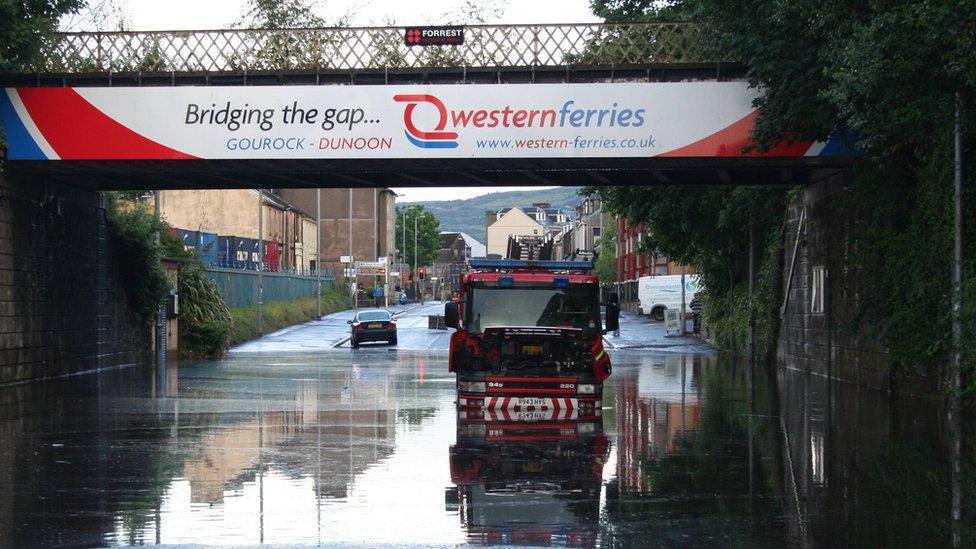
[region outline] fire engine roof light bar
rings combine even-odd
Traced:
[[[539,261],[508,259],[470,259],[470,266],[475,269],[513,270],[518,269],[531,270],[529,269],[552,270],[592,271],[595,264],[591,261]]]

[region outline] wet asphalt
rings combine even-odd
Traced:
[[[371,344],[355,350],[348,348],[348,311],[278,332],[236,348],[224,360],[130,369],[0,390],[0,547],[172,545],[179,546],[457,546],[462,545],[616,547],[843,545],[859,541],[856,532],[871,532],[873,513],[849,517],[826,490],[832,463],[849,459],[850,448],[824,445],[825,436],[839,419],[824,413],[824,388],[807,378],[784,375],[758,379],[750,401],[743,366],[694,339],[665,337],[662,324],[624,315],[621,338],[608,340],[615,371],[604,387],[602,422],[582,425],[566,422],[542,433],[475,428],[458,417],[454,402],[454,378],[446,366],[447,331],[427,329],[427,316],[443,309],[437,303],[397,309],[399,345]],[[805,405],[780,413],[780,405],[802,399]],[[835,404],[855,397],[838,392]],[[933,532],[919,532],[938,541],[937,521]]]

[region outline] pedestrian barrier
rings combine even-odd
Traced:
[[[256,306],[258,302],[259,280],[259,272],[248,270],[213,268],[207,268],[207,272],[216,282],[225,301],[229,307],[239,307]],[[282,273],[264,272],[263,276],[264,292],[264,303],[283,301],[315,295],[318,285],[317,277]],[[331,270],[328,274],[322,273],[322,288],[330,287],[335,281]]]
[[[428,315],[428,329],[435,330],[445,330],[447,329],[444,317],[443,315]]]

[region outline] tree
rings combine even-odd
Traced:
[[[822,2],[798,0],[788,2],[707,0],[593,0],[594,11],[609,20],[680,17],[699,24],[712,57],[743,63],[749,83],[757,89],[758,122],[752,134],[760,149],[799,137],[820,140],[836,134],[855,136],[862,155],[851,172],[850,185],[830,203],[838,218],[850,219],[843,267],[847,292],[859,298],[834,319],[850,336],[876,340],[886,347],[892,364],[940,364],[949,350],[949,315],[926,312],[950,310],[950,263],[952,256],[952,130],[956,94],[961,94],[968,121],[976,111],[976,15],[971,0],[894,0],[887,2]],[[718,307],[730,303],[729,318],[744,314],[737,298],[718,300],[716,287],[738,296],[745,248],[744,229],[756,225],[761,246],[774,241],[789,196],[774,189],[697,188],[678,192],[658,187],[599,190],[611,209],[652,228],[651,246],[701,269],[708,297]],[[776,247],[768,247],[761,254],[763,272],[775,280]],[[971,146],[964,152],[968,189],[975,183],[976,148]],[[976,326],[976,307],[968,300],[962,310],[969,334]],[[964,144],[976,141],[976,123],[964,123]],[[964,275],[976,299],[976,273],[970,263]],[[976,215],[972,193],[967,192],[964,218]],[[965,242],[976,242],[976,223],[966,225]],[[968,344],[969,364],[976,358],[976,344]]]
[[[62,16],[75,12],[84,6],[84,0],[30,0],[22,1],[0,0],[0,44],[0,72],[29,72],[35,59],[45,42],[58,29],[58,22]]]
[[[617,278],[616,245],[616,239],[617,229],[614,223],[605,228],[599,242],[599,254],[593,271],[603,284],[612,284],[616,282]]]
[[[248,0],[243,9],[241,17],[232,26],[242,28],[267,29],[309,28],[325,26],[325,20],[316,14],[317,2],[306,0]]]
[[[421,205],[411,205],[397,208],[396,227],[395,239],[398,247],[403,247],[404,222],[406,226],[406,238],[405,249],[401,250],[403,261],[409,265],[426,266],[432,264],[439,254],[441,246],[439,237],[440,225],[435,216]],[[420,252],[415,263],[414,230],[416,220],[416,234],[417,248]]]

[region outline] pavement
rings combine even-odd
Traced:
[[[444,302],[434,301],[421,305],[416,303],[388,308],[397,322],[398,345],[392,346],[382,342],[361,344],[360,349],[353,350],[349,344],[350,329],[347,321],[351,319],[355,311],[348,310],[326,315],[317,320],[283,329],[253,341],[245,343],[230,350],[230,354],[249,353],[311,352],[333,350],[360,353],[395,350],[448,350],[451,330],[428,330],[427,317],[431,315],[443,315]],[[620,336],[608,334],[603,338],[606,349],[623,351],[645,349],[663,352],[697,353],[714,351],[713,347],[691,334],[692,322],[688,321],[688,335],[666,334],[663,322],[653,321],[649,317],[623,312],[620,319]]]
[[[654,321],[650,317],[621,311],[620,324],[620,336],[614,337],[610,332],[604,336],[604,345],[611,350],[631,350],[646,349],[664,352],[697,353],[714,351],[715,348],[692,334],[693,324],[692,320],[687,320],[686,329],[687,335],[667,334],[663,321]]]

